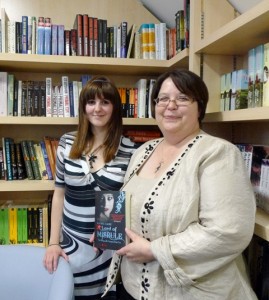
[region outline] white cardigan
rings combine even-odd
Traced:
[[[140,213],[141,220],[139,228],[130,228],[145,238],[151,241],[151,248],[156,260],[150,263],[142,264],[137,273],[129,275],[141,282],[139,295],[141,300],[181,300],[238,300],[257,299],[249,284],[241,253],[248,245],[253,234],[255,219],[255,198],[240,151],[233,145],[226,141],[201,132],[187,147],[182,155],[175,160],[152,189],[145,201]],[[133,175],[149,157],[161,139],[146,143],[136,151],[132,158],[125,178],[129,181]],[[113,285],[121,262],[121,257],[115,254],[109,270],[106,291]]]

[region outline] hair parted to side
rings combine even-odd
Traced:
[[[171,78],[178,90],[191,98],[198,103],[199,116],[199,120],[200,126],[204,117],[209,97],[209,95],[207,87],[203,80],[196,74],[188,70],[184,69],[177,69],[169,71],[164,73],[158,77],[152,91],[151,99],[152,115],[155,119],[155,108],[156,104],[154,100],[158,97],[159,92],[163,83],[167,78]]]
[[[113,159],[115,155],[119,145],[122,132],[122,112],[120,95],[116,86],[110,79],[105,76],[95,76],[85,84],[81,92],[79,98],[79,119],[76,137],[71,149],[70,154],[70,159],[78,159],[82,156],[83,152],[92,150],[94,141],[94,137],[90,123],[85,113],[86,105],[88,100],[97,98],[110,100],[113,106],[113,110],[111,118],[107,126],[107,134],[104,143],[104,159],[106,163]]]

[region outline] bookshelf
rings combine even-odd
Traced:
[[[236,143],[268,144],[269,138],[269,107],[263,107],[221,112],[219,110],[220,75],[241,68],[247,68],[247,53],[249,49],[258,45],[269,41],[268,35],[269,31],[266,21],[269,16],[269,2],[265,0],[261,2],[240,16],[226,0],[215,1],[211,0],[197,1],[191,1],[191,27],[190,31],[191,41],[191,46],[189,50],[189,69],[202,76],[208,87],[210,98],[208,105],[207,113],[204,122],[204,130],[210,133],[215,134]],[[255,234],[268,241],[269,241],[269,215],[260,209],[257,209],[255,230]]]
[[[75,79],[84,73],[93,74],[103,74],[113,77],[116,83],[125,86],[133,86],[141,76],[156,76],[167,70],[180,67],[188,68],[203,77],[209,89],[210,99],[204,125],[204,129],[208,132],[225,138],[233,142],[263,143],[268,145],[269,135],[269,107],[219,112],[219,97],[220,75],[227,72],[247,66],[247,51],[252,47],[269,41],[268,34],[269,1],[264,0],[240,16],[226,0],[191,0],[190,27],[190,48],[184,50],[168,61],[90,57],[77,57],[15,54],[0,53],[0,69],[13,73],[19,78],[42,78],[51,74],[56,81],[62,75],[67,75]],[[147,22],[159,22],[136,0],[100,0],[96,1],[78,0],[74,2],[61,0],[55,1],[49,0],[41,2],[34,0],[0,0],[1,7],[5,7],[8,16],[19,21],[22,15],[50,16],[53,22],[65,24],[68,28],[72,28],[76,13],[88,13],[93,16],[109,20],[109,24],[118,24],[122,21],[124,16],[129,25]],[[55,135],[59,136],[65,132],[76,129],[77,118],[10,117],[1,117],[0,122],[0,136],[9,135],[18,140],[25,138],[41,138],[45,135]],[[53,190],[53,182],[33,181],[26,181],[20,182],[8,182],[0,181],[0,201],[8,197],[12,198],[16,197],[28,199],[39,194],[43,195]],[[269,241],[269,215],[258,209],[255,230],[255,234]],[[151,119],[124,119],[124,125],[136,128],[155,127],[155,121]],[[203,15],[203,23],[200,21]]]

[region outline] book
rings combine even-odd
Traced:
[[[83,34],[83,15],[81,14],[76,14],[76,17],[74,23],[73,28],[77,30],[77,56],[83,56],[84,54]]]
[[[54,55],[58,55],[58,25],[54,24],[51,24],[51,54]]]
[[[57,47],[58,55],[64,55],[65,44],[64,41],[64,34],[65,26],[60,24],[59,26],[58,24],[58,43]]]
[[[4,7],[1,7],[1,41],[2,47],[1,52],[3,53],[7,53],[7,43],[8,37],[7,33],[8,29],[8,24],[9,18]]]
[[[28,16],[24,16],[26,15],[22,16],[22,52],[20,53],[27,54],[28,52]]]
[[[32,140],[27,140],[27,145],[30,157],[30,161],[31,163],[34,176],[35,181],[36,180],[40,180],[42,179],[38,163],[37,158],[37,157],[34,146],[34,141]]]
[[[149,23],[148,26],[149,31],[148,38],[149,57],[149,59],[156,59],[155,41],[155,24],[151,23]]]
[[[6,72],[2,72],[4,71],[0,72],[0,117],[3,117],[8,115],[7,96],[7,91],[8,73]]]
[[[15,143],[15,151],[16,159],[18,174],[18,180],[21,180],[26,178],[26,172],[24,162],[21,146],[21,144],[19,143]]]
[[[264,62],[264,45],[262,44],[255,47],[255,73],[254,92],[254,107],[260,107],[262,106],[263,92],[263,78],[264,72],[263,74]]]
[[[143,23],[140,28],[139,30],[141,37],[141,58],[145,59],[149,59],[149,24]]]
[[[46,80],[46,117],[52,117],[52,78],[47,77]]]
[[[53,179],[54,177],[55,179],[55,171],[56,167],[54,158],[52,146],[51,142],[51,138],[47,136],[45,136],[43,140],[44,140],[46,150],[50,166]]]
[[[69,80],[68,76],[62,76],[62,88],[63,106],[63,116],[66,117],[70,117],[70,104],[69,87]]]
[[[126,21],[122,21],[121,24],[121,42],[120,49],[121,49],[120,53],[120,57],[122,58],[126,58],[127,56],[127,37],[128,27],[128,23]]]
[[[53,176],[49,160],[46,148],[45,142],[42,139],[39,143],[41,147],[42,152],[45,163],[46,168],[48,177],[48,180],[53,180]]]
[[[83,32],[82,30],[83,36],[83,55],[85,56],[89,56],[89,18],[87,14],[83,14],[82,18],[83,20]]]
[[[95,194],[95,238],[94,243],[95,247],[103,249],[107,249],[116,250],[121,248],[129,242],[127,237],[125,233],[125,228],[130,226],[130,196],[126,192],[122,191],[96,191]]]
[[[264,44],[264,56],[263,73],[263,95],[262,106],[269,106],[269,41],[268,43]]]
[[[8,74],[7,81],[7,112],[8,116],[13,116],[14,100],[14,81],[15,79],[14,74]]]
[[[34,180],[34,175],[31,162],[30,160],[30,156],[26,140],[23,140],[19,143],[21,143],[22,154],[23,156],[26,172],[26,173],[28,180]]]
[[[6,172],[7,176],[6,179],[9,180],[13,180],[12,164],[11,159],[11,150],[10,145],[13,140],[12,139],[7,137],[3,137],[2,139],[3,143],[3,146],[5,154],[4,159],[5,157],[6,165]]]
[[[0,230],[0,245],[5,245],[9,244],[9,215],[8,208],[6,207],[2,207],[0,210],[0,225],[1,223]]]
[[[255,75],[255,48],[253,48],[248,51],[248,108],[252,108],[255,107],[254,94]]]
[[[140,118],[145,118],[146,116],[146,102],[147,84],[147,79],[143,78],[140,78],[136,84],[136,88],[138,89],[138,113],[137,117]]]
[[[51,18],[47,17],[45,18],[44,27],[45,27],[44,32],[44,54],[46,55],[50,55],[52,54],[51,45],[51,39],[52,35],[51,28]]]
[[[242,70],[237,70],[236,84],[236,92],[235,105],[235,109],[243,109],[248,107],[248,71],[245,69],[240,69]]]
[[[39,142],[35,142],[34,145],[34,147],[38,164],[39,169],[41,176],[41,178],[46,180],[48,179],[48,175],[45,161],[41,147],[40,143]]]
[[[38,17],[37,30],[37,46],[36,44],[37,49],[36,53],[39,54],[44,54],[45,52],[44,45],[45,47],[45,18],[43,17]]]

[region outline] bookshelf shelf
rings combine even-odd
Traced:
[[[247,11],[230,22],[216,30],[205,38],[197,42],[195,49],[195,53],[230,55],[243,55],[251,48],[260,44],[268,42],[268,29],[269,7],[269,0],[265,0],[252,8],[251,10]]]
[[[26,179],[24,180],[19,180],[7,181],[1,180],[0,183],[0,192],[12,192],[39,191],[53,191],[54,189],[54,181],[50,180],[30,180]]]
[[[188,50],[186,49],[170,60],[156,60],[134,59],[99,57],[66,56],[61,56],[29,54],[22,54],[0,53],[0,64],[2,68],[9,72],[36,72],[40,73],[44,72],[61,73],[61,74],[66,73],[80,74],[87,73],[96,74],[94,73],[110,75],[123,75],[152,76],[157,75],[167,70],[167,68],[176,67],[188,67]]]
[[[258,208],[257,207],[256,217],[256,221],[254,233],[258,236],[266,240],[267,241],[269,241],[269,214],[262,210]]]
[[[219,112],[207,113],[204,121],[205,123],[216,122],[225,122],[256,121],[268,121],[269,119],[269,107],[259,107],[255,108],[251,108],[238,110],[231,111]]]
[[[0,117],[0,125],[42,125],[47,126],[52,125],[50,126],[56,125],[73,126],[77,125],[78,120],[77,118],[73,118],[47,117],[14,117],[10,116],[12,117]],[[123,118],[123,124],[126,125],[135,125],[139,126],[152,125],[156,125],[156,123],[155,119],[151,118]]]

